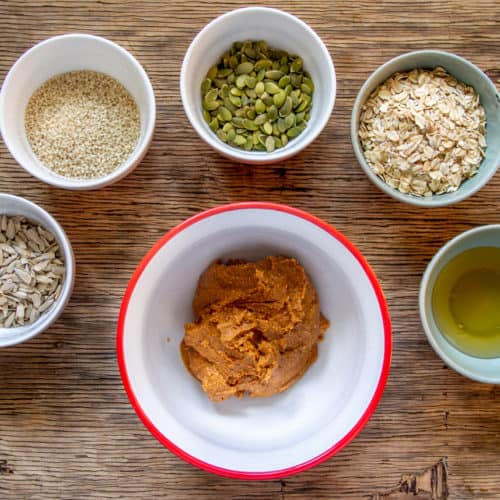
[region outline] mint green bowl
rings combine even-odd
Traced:
[[[434,50],[424,50],[407,53],[394,58],[381,66],[369,77],[360,90],[354,105],[351,118],[351,139],[354,151],[358,161],[370,180],[384,192],[401,201],[414,205],[425,207],[435,207],[449,205],[465,199],[477,192],[480,188],[484,186],[495,173],[500,163],[500,95],[491,80],[477,67],[468,61],[451,53]],[[462,183],[457,191],[428,197],[420,197],[409,194],[405,194],[388,185],[374,173],[365,158],[358,134],[360,116],[363,105],[374,90],[395,72],[407,71],[417,68],[433,69],[437,66],[441,66],[457,79],[473,87],[480,97],[480,101],[486,111],[487,129],[487,144],[486,155],[476,175]]]
[[[486,359],[468,355],[459,350],[446,340],[435,321],[432,309],[432,293],[437,277],[445,265],[456,256],[472,248],[488,246],[500,247],[500,224],[477,227],[460,234],[445,244],[435,255],[429,263],[424,273],[420,286],[419,307],[422,324],[429,342],[435,351],[447,365],[468,378],[481,382],[496,384],[500,384],[500,357]]]

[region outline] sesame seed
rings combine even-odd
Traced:
[[[35,91],[28,102],[25,114],[25,127],[27,138],[35,155],[44,166],[61,176],[80,179],[89,179],[102,177],[111,173],[121,166],[132,154],[138,142],[140,131],[140,119],[138,107],[134,99],[125,87],[115,79],[103,73],[84,70],[61,74],[50,79]]]

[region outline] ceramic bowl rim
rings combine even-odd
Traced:
[[[20,337],[4,341],[0,334],[0,347],[8,347],[20,344],[42,333],[52,325],[59,317],[63,312],[71,297],[74,286],[75,276],[75,259],[71,243],[63,228],[51,214],[39,205],[23,197],[6,193],[0,193],[0,199],[7,200],[14,200],[25,206],[29,207],[43,219],[46,219],[54,228],[49,228],[46,223],[37,221],[40,225],[54,233],[60,244],[61,252],[64,257],[65,261],[66,274],[61,293],[54,305],[47,313],[42,315],[38,320],[31,324],[26,326],[25,332],[20,335]],[[29,214],[23,215],[28,219],[32,219]]]
[[[251,6],[231,10],[213,19],[202,28],[193,39],[184,56],[181,68],[180,81],[180,91],[183,107],[191,125],[201,139],[218,153],[229,159],[247,164],[262,165],[282,161],[295,155],[310,145],[319,136],[326,126],[332,114],[336,98],[337,86],[335,68],[329,50],[316,32],[306,23],[301,19],[283,10],[271,7]],[[311,129],[315,128],[314,133],[305,129],[303,139],[287,148],[278,149],[271,153],[253,153],[227,145],[218,139],[214,134],[210,135],[206,129],[200,125],[187,101],[187,67],[194,51],[198,49],[198,45],[202,42],[204,35],[218,25],[223,23],[229,18],[244,15],[249,12],[254,12],[266,15],[270,13],[279,15],[291,22],[298,25],[308,33],[315,42],[322,57],[328,66],[328,71],[331,75],[333,85],[328,94],[327,111],[323,120],[314,124],[310,122]]]
[[[392,354],[392,341],[391,322],[388,307],[380,284],[369,264],[358,249],[341,233],[322,220],[302,210],[285,205],[268,202],[238,202],[219,206],[201,212],[187,219],[163,235],[148,251],[135,270],[127,286],[120,309],[117,326],[116,346],[118,366],[125,391],[136,413],[153,436],[172,452],[187,462],[204,470],[225,477],[248,480],[274,479],[288,476],[304,471],[321,463],[337,453],[359,434],[374,412],[383,394],[389,374]],[[252,472],[234,470],[213,465],[197,458],[178,447],[159,431],[146,414],[133,390],[128,376],[124,350],[124,332],[128,306],[138,281],[151,260],[173,237],[197,222],[226,212],[248,209],[272,210],[285,213],[305,220],[319,227],[346,247],[359,263],[371,284],[380,310],[384,336],[384,351],[381,372],[371,400],[362,415],[348,433],[341,439],[319,455],[305,462],[279,470]]]
[[[358,92],[352,109],[350,129],[351,142],[357,161],[371,182],[382,191],[398,201],[412,205],[427,208],[441,207],[454,204],[470,197],[486,185],[495,174],[499,166],[500,160],[500,152],[497,156],[496,160],[497,165],[492,167],[490,171],[478,185],[473,188],[465,189],[460,194],[459,189],[455,198],[450,200],[445,197],[438,199],[434,196],[429,198],[423,197],[418,197],[403,193],[389,186],[373,172],[367,162],[357,137],[360,122],[356,118],[358,111],[363,105],[366,99],[361,102],[364,93],[374,82],[378,82],[380,74],[393,65],[419,55],[431,58],[439,56],[459,61],[471,71],[479,75],[484,82],[497,97],[500,103],[500,93],[487,75],[477,66],[466,59],[451,52],[439,50],[424,49],[402,53],[390,59],[375,69],[365,81]],[[430,204],[430,199],[434,200]],[[395,68],[394,72],[399,71]]]
[[[430,326],[425,306],[426,296],[433,291],[429,290],[431,275],[435,268],[450,251],[458,244],[466,238],[491,229],[500,231],[500,224],[489,224],[476,227],[465,231],[457,235],[448,241],[437,251],[429,262],[422,277],[419,293],[419,311],[422,325],[426,336],[431,346],[439,357],[451,368],[462,375],[472,380],[484,383],[500,384],[500,374],[496,377],[490,377],[482,375],[463,367],[449,356],[446,351],[441,348],[435,339],[436,335]],[[448,343],[450,350],[458,351],[458,349]],[[470,357],[480,361],[484,358]],[[443,336],[440,332],[437,335]]]
[[[7,126],[3,117],[3,113],[0,113],[0,133],[8,150],[18,165],[31,175],[45,183],[60,188],[71,190],[92,190],[102,188],[117,182],[132,172],[142,160],[150,146],[152,141],[156,119],[156,104],[154,92],[151,82],[144,68],[132,54],[119,44],[104,37],[92,34],[75,32],[52,36],[40,41],[29,48],[19,56],[9,70],[0,89],[0,109],[5,98],[5,89],[14,83],[16,67],[34,52],[45,46],[70,39],[93,40],[108,45],[123,56],[137,71],[147,96],[147,105],[149,116],[145,129],[144,136],[128,159],[118,168],[105,176],[91,179],[76,179],[61,177],[47,179],[39,174],[39,168],[20,161],[17,153],[6,136]]]

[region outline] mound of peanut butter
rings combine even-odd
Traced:
[[[316,291],[303,268],[295,259],[281,256],[269,256],[256,263],[235,260],[224,263],[214,262],[201,274],[193,302],[194,322],[185,325],[185,335],[181,345],[181,353],[186,367],[201,384],[208,397],[214,401],[222,401],[232,396],[241,397],[246,394],[252,397],[268,397],[285,390],[298,380],[316,359],[318,350],[317,346],[329,325],[329,321],[322,316]]]

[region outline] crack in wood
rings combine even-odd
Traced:
[[[405,500],[407,496],[417,500],[446,500],[449,496],[447,481],[448,474],[447,467],[447,457],[442,457],[437,463],[421,472],[414,474],[403,474],[399,483],[396,487],[386,492],[373,494],[369,500]]]
[[[7,460],[0,460],[0,475],[12,474],[15,472],[14,471],[9,465]]]

